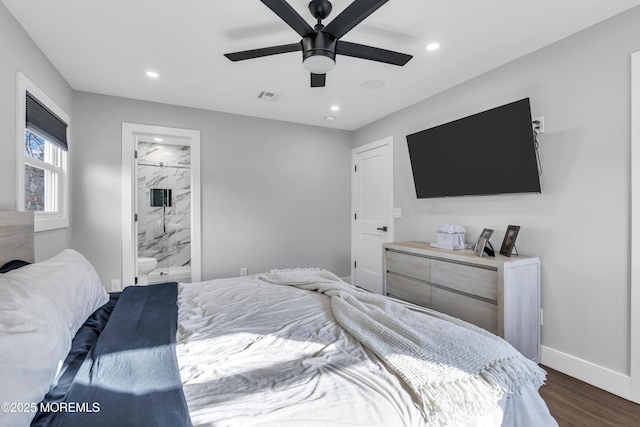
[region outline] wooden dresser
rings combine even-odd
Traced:
[[[479,257],[470,250],[451,251],[433,248],[427,243],[417,242],[400,242],[384,244],[385,279],[384,293],[470,322],[502,337],[528,358],[540,362],[540,260],[536,257],[517,256],[507,257],[500,255]]]

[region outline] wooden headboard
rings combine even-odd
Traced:
[[[0,266],[4,265],[6,262],[17,259],[30,262],[34,262],[34,225],[33,212],[4,212],[0,211]]]

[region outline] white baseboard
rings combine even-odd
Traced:
[[[545,346],[541,346],[541,364],[604,390],[631,401],[631,380],[630,376],[625,375],[559,351]]]

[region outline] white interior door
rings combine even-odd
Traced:
[[[353,166],[353,186],[352,249],[352,283],[360,287],[379,294],[383,294],[383,256],[382,245],[393,240],[393,222],[392,218],[393,206],[393,153],[392,136],[382,140],[356,148],[352,152]]]

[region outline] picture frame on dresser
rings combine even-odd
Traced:
[[[493,229],[489,229],[485,228],[482,232],[475,245],[474,249],[474,253],[480,257],[482,257],[485,253],[489,256],[495,256],[494,250],[489,240],[492,235],[494,231]]]
[[[500,254],[511,258],[512,253],[515,248],[515,242],[521,226],[509,225],[505,234],[505,236],[501,247]],[[517,255],[517,249],[516,252]]]
[[[487,238],[480,236],[482,237],[479,237],[476,243],[474,248],[474,252],[477,256],[482,257],[485,251],[485,247],[488,241]]]

